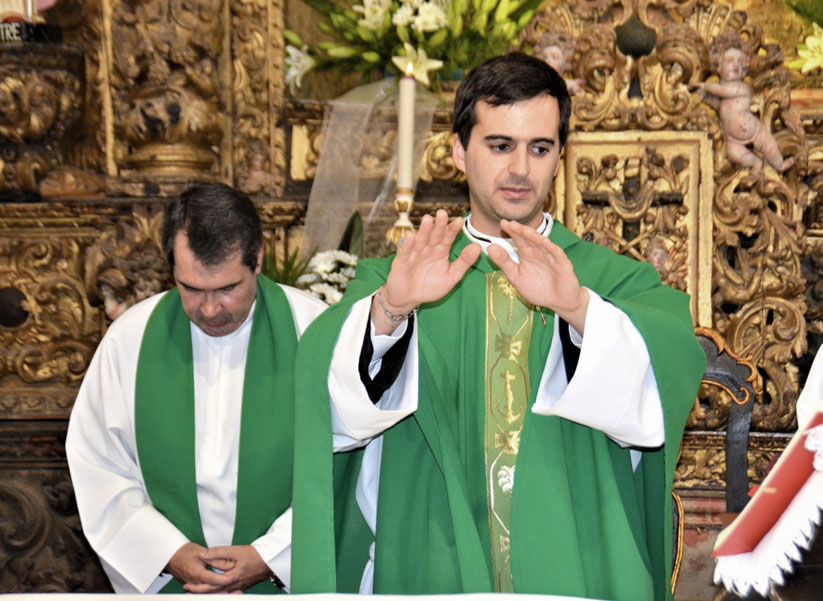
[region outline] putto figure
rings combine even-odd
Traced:
[[[722,127],[725,135],[728,155],[731,161],[739,165],[751,168],[752,175],[759,175],[762,169],[764,159],[781,174],[794,164],[794,158],[784,158],[774,137],[751,111],[752,96],[750,87],[743,79],[748,72],[750,57],[739,34],[735,32],[726,32],[717,36],[712,44],[710,52],[712,69],[719,74],[720,81],[693,84],[693,89],[699,89],[705,96],[703,101],[718,110]],[[750,146],[762,155],[762,159],[750,149]]]
[[[562,76],[571,66],[575,48],[575,40],[564,34],[550,31],[543,35],[535,48],[534,55],[544,61]],[[579,77],[565,80],[569,94],[573,96],[579,93],[584,88],[584,80]]]

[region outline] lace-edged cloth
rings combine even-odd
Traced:
[[[813,470],[786,508],[751,552],[720,556],[717,560],[714,576],[714,582],[743,598],[753,589],[763,596],[768,596],[772,588],[785,584],[785,575],[793,572],[794,565],[802,560],[803,551],[808,550],[814,540],[816,527],[820,526],[823,509],[823,424],[806,429],[795,435],[805,438],[802,442],[804,448],[813,454]],[[764,481],[758,494],[768,482]]]

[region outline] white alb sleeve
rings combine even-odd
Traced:
[[[274,574],[284,583],[286,592],[290,587],[291,549],[292,517],[292,508],[290,507],[275,520],[266,533],[251,543],[255,549]]]
[[[66,443],[66,452],[84,533],[99,557],[117,593],[140,593],[156,589],[155,582],[173,554],[188,540],[173,524],[153,507],[148,497],[138,464],[132,422],[134,401],[126,398],[134,385],[133,374],[128,384],[120,381],[121,370],[134,370],[136,366],[134,343],[107,336],[97,350],[81,387],[70,419]]]
[[[665,442],[663,415],[658,389],[645,343],[641,335],[625,313],[590,290],[590,297],[583,337],[570,327],[571,340],[580,347],[579,361],[571,382],[567,380],[558,328],[560,320],[556,319],[551,347],[541,379],[533,410],[535,414],[559,416],[601,431],[623,446],[658,447]]]
[[[417,410],[418,371],[417,330],[413,331],[404,363],[394,383],[384,394],[377,404],[372,403],[359,374],[359,360],[367,323],[370,318],[371,297],[365,297],[353,305],[344,323],[333,352],[328,380],[331,403],[331,415],[334,450],[341,451],[364,446],[373,438]],[[382,347],[381,357],[391,345]],[[371,369],[375,362],[373,358]]]

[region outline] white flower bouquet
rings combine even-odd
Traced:
[[[286,29],[286,79],[292,93],[301,85],[303,76],[312,69],[325,70],[335,69],[343,73],[355,71],[363,72],[364,82],[369,80],[374,69],[397,73],[397,68],[392,59],[399,56],[408,57],[415,64],[415,77],[425,85],[429,85],[428,71],[436,71],[434,81],[439,83],[440,73],[453,73],[460,69],[468,70],[494,56],[501,54],[517,41],[518,34],[528,23],[543,0],[355,0],[352,8],[327,0],[303,0],[326,18],[317,23],[321,30],[333,36],[337,41],[318,43],[316,50],[305,44],[295,32]]]
[[[305,273],[298,278],[296,283],[298,287],[306,289],[329,305],[333,304],[341,299],[348,283],[354,276],[358,257],[354,255],[341,250],[328,250],[314,255],[309,262]]]

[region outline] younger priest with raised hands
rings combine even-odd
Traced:
[[[445,212],[423,218],[418,233],[407,238],[393,258],[361,261],[343,300],[318,319],[305,334],[298,349],[292,587],[294,592],[351,591],[406,594],[419,593],[519,592],[629,601],[671,599],[671,488],[682,432],[706,363],[694,336],[687,295],[662,285],[653,268],[579,239],[542,210],[567,136],[570,101],[563,79],[543,61],[512,53],[478,66],[462,83],[455,101],[453,159],[468,178],[471,213],[450,223]]]

